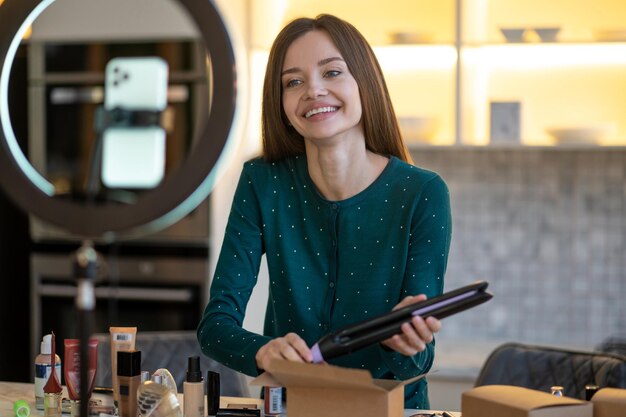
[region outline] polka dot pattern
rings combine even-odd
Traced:
[[[211,287],[211,298],[198,329],[200,343],[205,353],[228,366],[250,375],[256,375],[255,353],[271,338],[297,332],[310,346],[329,331],[387,312],[405,296],[423,293],[430,297],[442,292],[451,235],[450,202],[446,185],[437,174],[413,166],[392,157],[379,178],[361,193],[343,201],[328,201],[318,193],[308,174],[305,157],[300,157],[269,164],[257,158],[246,163],[235,195],[222,249]],[[408,357],[373,346],[332,361],[341,366],[369,369],[374,377],[405,379],[424,373],[430,368],[434,357],[434,348],[430,344],[427,350],[413,357]],[[263,336],[242,329],[246,306],[256,281],[262,256],[266,256],[270,278],[269,297]],[[415,385],[410,396],[424,400],[423,390]]]

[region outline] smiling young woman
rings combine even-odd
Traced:
[[[259,375],[274,358],[310,363],[314,358],[309,347],[329,332],[442,293],[451,235],[450,201],[447,186],[438,174],[413,166],[401,137],[381,70],[368,43],[352,25],[331,15],[321,15],[314,19],[303,18],[290,22],[279,34],[271,50],[265,79],[262,110],[263,156],[245,163],[234,197],[222,248],[211,285],[210,300],[197,330],[202,352],[227,366],[252,376]],[[428,372],[434,360],[434,335],[442,326],[433,316],[425,320],[418,316],[402,326],[402,332],[385,340],[329,362],[335,365],[369,370],[374,378],[406,380]],[[264,256],[269,272],[269,294],[263,335],[250,332],[242,327],[245,311]],[[405,408],[429,409],[427,382],[424,378],[405,386]]]
[[[330,39],[340,54],[358,86],[362,111],[362,126],[367,149],[378,154],[395,156],[406,162],[412,163],[410,155],[402,139],[384,77],[373,50],[360,32],[349,23],[330,15],[321,15],[314,19],[303,18],[293,21],[278,35],[271,50],[264,82],[263,95],[262,118],[263,156],[266,161],[272,162],[280,160],[286,157],[304,154],[304,143],[300,134],[289,125],[289,121],[283,110],[283,89],[282,78],[287,50],[293,42],[311,31],[323,31]]]

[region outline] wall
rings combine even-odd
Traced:
[[[592,349],[609,336],[626,332],[626,231],[626,148],[582,148],[573,149],[561,148],[491,148],[421,149],[413,151],[416,164],[439,172],[449,184],[453,211],[453,236],[445,287],[450,289],[477,279],[488,280],[495,297],[487,304],[447,320],[439,339],[482,341],[493,343],[509,340]]]
[[[192,19],[178,2],[174,0],[108,0],[104,2],[96,0],[56,0],[36,19],[33,25],[32,39],[49,41],[62,40],[72,40],[77,41],[94,40],[171,38],[170,39],[195,37],[198,32]]]

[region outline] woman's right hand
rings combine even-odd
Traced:
[[[272,359],[278,358],[298,362],[312,362],[313,356],[305,341],[301,337],[295,333],[289,333],[283,337],[276,338],[264,345],[259,349],[255,358],[258,369],[266,369]]]

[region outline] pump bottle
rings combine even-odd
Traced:
[[[200,368],[200,360],[199,356],[192,356],[188,358],[188,367],[186,375],[186,379],[183,384],[184,417],[205,417],[204,412],[205,408],[204,404],[205,392],[204,382]]]
[[[35,370],[34,386],[35,394],[35,401],[36,409],[40,410],[44,410],[44,391],[43,389],[52,371],[51,366],[51,345],[52,335],[48,334],[43,337],[40,346],[40,354],[36,357],[34,362]],[[59,383],[61,380],[62,364],[59,356],[55,354],[55,370]]]

